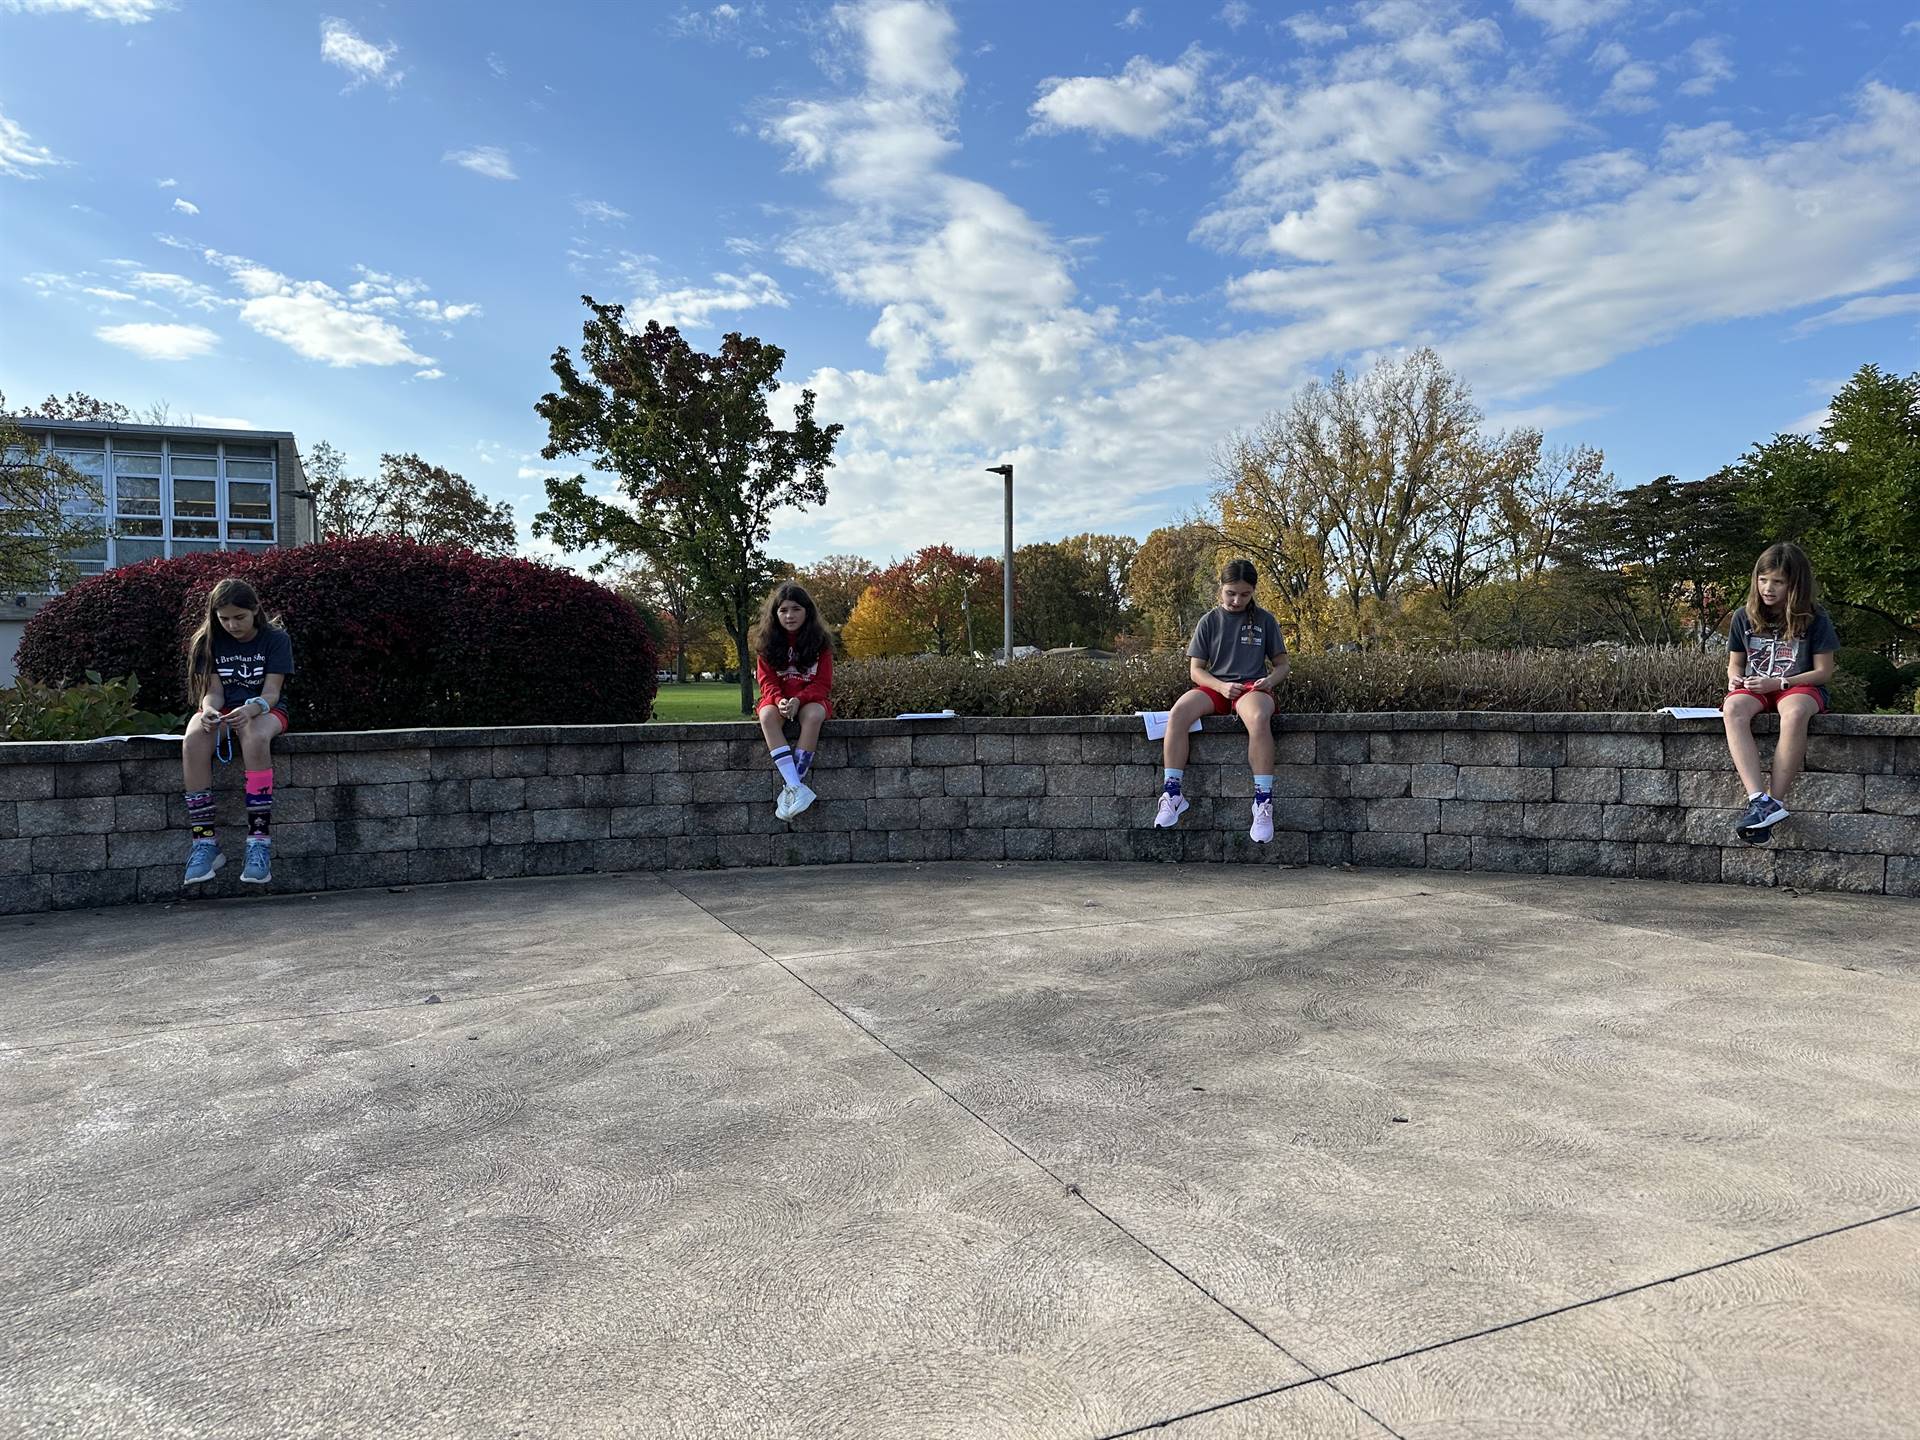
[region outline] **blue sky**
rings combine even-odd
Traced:
[[[780,525],[774,552],[797,561],[848,549],[884,559],[937,540],[997,550],[1000,494],[985,464],[1017,462],[1021,540],[1169,523],[1205,496],[1215,445],[1330,369],[1430,343],[1468,380],[1493,424],[1539,424],[1551,443],[1600,445],[1621,483],[1705,474],[1776,431],[1814,425],[1830,391],[1861,363],[1920,369],[1920,13],[1910,4],[1510,0],[1478,5],[1375,0],[1310,9],[1261,0],[1145,4],[871,0],[843,4],[343,3],[334,8],[219,0],[0,0],[0,388],[17,404],[69,389],[332,441],[369,471],[382,451],[412,450],[459,470],[528,521],[542,501],[538,398],[554,346],[578,344],[582,292],[681,324],[696,345],[737,327],[785,347],[788,379],[818,390],[820,417],[847,425],[828,507]]]

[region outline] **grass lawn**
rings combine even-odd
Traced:
[[[716,682],[662,685],[658,689],[652,719],[659,723],[690,723],[741,720],[738,685]]]

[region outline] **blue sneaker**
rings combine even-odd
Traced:
[[[1763,793],[1750,801],[1747,808],[1735,826],[1737,836],[1748,844],[1760,843],[1769,838],[1772,828],[1789,817],[1790,812],[1783,805],[1768,794]]]
[[[194,840],[189,856],[183,882],[186,886],[206,882],[227,862],[215,839]]]
[[[245,861],[241,878],[242,883],[255,884],[265,884],[271,881],[271,842],[263,838],[251,838],[246,842]]]

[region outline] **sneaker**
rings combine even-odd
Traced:
[[[785,818],[790,821],[809,808],[817,798],[816,792],[804,783],[796,787],[792,787],[793,798],[790,803]]]
[[[1736,833],[1748,831],[1765,832],[1789,817],[1787,808],[1769,795],[1763,794],[1749,802],[1746,810],[1736,824]]]
[[[1274,834],[1273,806],[1271,799],[1255,801],[1251,808],[1252,821],[1249,832],[1249,837],[1253,842],[1262,843],[1270,842]]]
[[[1751,846],[1764,845],[1771,840],[1773,832],[1771,828],[1753,829],[1742,827],[1736,827],[1736,836],[1745,844]]]
[[[776,818],[784,822],[791,818],[793,803],[796,797],[796,787],[792,785],[783,785],[777,800],[775,810]]]
[[[208,881],[227,862],[215,839],[194,840],[189,856],[183,881],[188,886]]]
[[[1180,817],[1190,808],[1190,804],[1183,794],[1176,792],[1164,792],[1160,799],[1156,816],[1153,823],[1156,828],[1171,828],[1176,825]]]
[[[271,841],[250,837],[245,846],[245,859],[241,881],[250,884],[265,884],[271,881]]]

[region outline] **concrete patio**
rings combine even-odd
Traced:
[[[1871,1440],[1915,1435],[1920,1381],[1920,908],[1910,901],[1600,880],[1377,870],[991,863],[590,876],[137,907],[0,919],[0,1435],[859,1437],[1619,1437]]]

